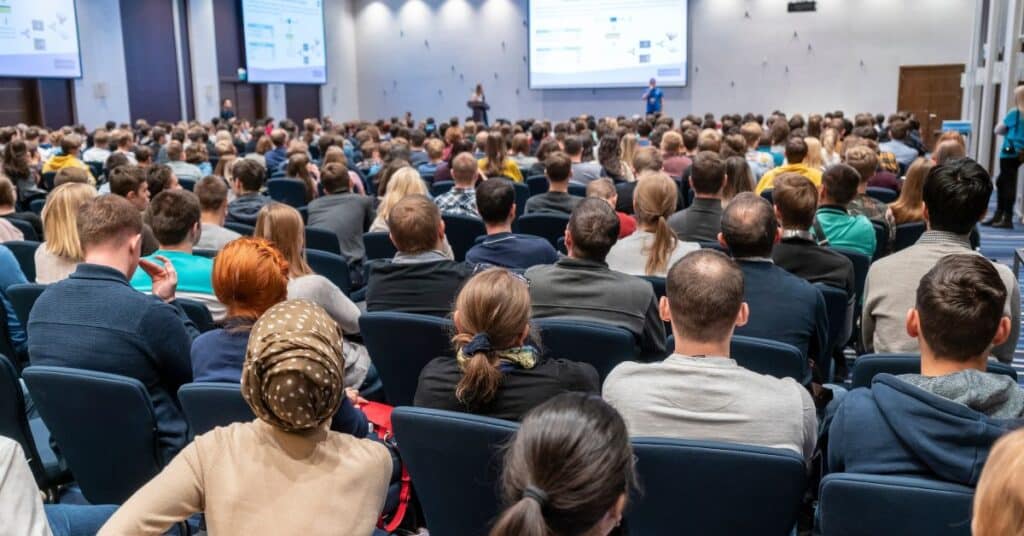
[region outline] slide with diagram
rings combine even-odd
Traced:
[[[53,78],[77,78],[82,76],[77,25],[74,0],[0,0],[0,77]]]
[[[326,83],[326,63],[323,6],[322,0],[242,0],[245,48],[248,80],[254,83],[282,83],[321,84]]]
[[[634,87],[646,86],[650,78],[656,78],[661,86],[685,86],[687,79],[687,0],[529,0],[529,69],[531,89]]]

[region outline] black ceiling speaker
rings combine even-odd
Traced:
[[[790,1],[788,4],[788,12],[812,12],[816,11],[816,1],[810,0],[804,0],[800,1]]]

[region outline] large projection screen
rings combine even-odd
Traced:
[[[77,78],[82,77],[78,32],[74,0],[0,0],[0,77],[41,78]]]
[[[243,25],[248,82],[257,83],[322,84],[327,82],[323,5],[322,0],[242,0]]]
[[[678,87],[686,86],[688,57],[687,42],[687,0],[529,0],[529,76],[531,89],[645,87],[651,78],[657,78],[659,86]]]

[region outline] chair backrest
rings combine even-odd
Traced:
[[[721,245],[720,243],[711,241],[700,241],[698,243],[702,249],[711,249],[719,251],[723,253],[728,254],[728,249]]]
[[[630,533],[647,535],[672,534],[790,534],[795,526],[806,484],[804,460],[800,455],[789,450],[713,442],[660,438],[633,438],[632,443],[643,494],[635,499],[627,515]]]
[[[656,296],[659,300],[666,295],[666,280],[664,277],[654,276],[638,276],[647,281],[651,284]]]
[[[342,254],[340,247],[338,236],[332,231],[325,229],[314,227],[305,227],[305,245],[308,250],[317,250],[338,255]]]
[[[29,207],[30,211],[40,216],[44,206],[45,208],[46,199],[44,196],[39,198],[33,199],[29,202]]]
[[[192,299],[177,297],[175,301],[200,332],[204,333],[216,328],[212,315],[206,305],[201,302]]]
[[[429,187],[429,189],[431,196],[436,197],[448,192],[454,187],[454,181],[449,180],[447,181],[441,181],[432,183]]]
[[[529,197],[531,196],[530,188],[525,183],[519,182],[512,182],[514,188],[516,209],[517,218],[523,215],[525,211],[525,207]]]
[[[208,249],[196,249],[194,248],[192,252],[194,255],[206,258],[213,259],[216,257],[219,252],[218,250]]]
[[[883,203],[889,204],[893,202],[897,199],[899,194],[894,190],[882,187],[869,187],[867,189],[867,195]]]
[[[16,218],[7,218],[6,221],[10,223],[15,227],[22,232],[23,240],[34,242],[39,242],[39,237],[31,223],[25,220]]]
[[[34,255],[41,243],[32,241],[10,241],[2,243],[11,250],[19,264],[22,271],[28,281],[33,283],[36,279],[36,273],[34,259]]]
[[[586,197],[586,186],[581,184],[573,183],[568,184],[568,193],[571,195],[581,197]]]
[[[971,532],[971,514],[973,498],[973,489],[956,484],[908,476],[835,473],[826,476],[821,482],[817,524],[821,535],[869,534],[880,536],[915,534],[934,536],[969,536]]]
[[[474,217],[449,214],[443,215],[445,224],[445,232],[454,254],[454,260],[459,261],[463,261],[468,250],[474,246],[476,238],[480,236],[486,235],[486,229],[482,220]]]
[[[296,208],[307,205],[305,185],[301,180],[284,178],[272,178],[266,182],[268,195],[276,201],[284,203]]]
[[[45,472],[26,413],[25,401],[16,368],[12,362],[4,355],[0,355],[0,436],[4,436],[12,439],[19,443],[28,459],[28,463],[37,482],[42,482],[45,477]]]
[[[810,381],[810,372],[808,363],[798,348],[790,344],[759,338],[734,335],[731,341],[730,350],[731,357],[741,366],[757,373],[770,375],[779,378],[790,377],[801,383],[805,384]]]
[[[915,244],[917,241],[926,230],[926,224],[923,222],[913,222],[909,223],[901,224],[896,227],[895,237],[893,245],[893,251],[899,251]]]
[[[45,289],[45,285],[32,283],[11,285],[7,288],[6,295],[12,306],[16,316],[21,326],[27,328],[29,316],[34,304]]]
[[[876,245],[872,260],[877,260],[888,254],[890,250],[890,244],[889,239],[890,235],[889,224],[873,220],[871,222],[875,233]]]
[[[99,180],[104,173],[104,162],[85,162],[89,167],[93,177]]]
[[[432,534],[451,535],[485,535],[500,511],[500,494],[498,481],[502,462],[500,447],[508,442],[518,427],[517,423],[467,414],[422,408],[400,407],[393,412],[392,421],[402,458],[407,466],[425,515],[427,527]]]
[[[94,504],[120,504],[161,470],[162,466],[156,432],[156,420],[152,403],[144,385],[136,379],[107,373],[62,367],[29,366],[22,373],[36,407],[60,448],[87,500]]]
[[[366,257],[367,260],[388,259],[392,259],[397,252],[397,250],[390,238],[388,232],[371,232],[363,234],[363,240]]]
[[[313,271],[334,283],[341,291],[347,295],[352,291],[352,285],[349,267],[345,258],[338,254],[312,249],[307,249],[306,254],[307,260]]]
[[[541,237],[549,241],[553,247],[557,247],[558,238],[564,237],[564,233],[569,221],[569,216],[561,214],[540,213],[538,214],[526,214],[517,220],[518,228],[518,232]]]
[[[224,227],[234,231],[239,234],[243,236],[254,236],[255,227],[254,226],[236,222],[225,222]]]
[[[833,352],[842,350],[849,338],[852,330],[852,318],[850,306],[850,299],[845,290],[820,283],[813,285],[822,293],[825,303],[828,316],[828,344],[825,352],[819,352],[820,360],[817,366],[827,381],[831,381],[831,369]]]
[[[539,330],[541,343],[545,356],[592,364],[599,374],[602,382],[615,366],[624,361],[635,359],[637,355],[637,349],[634,337],[629,331],[616,326],[582,322],[566,319],[549,318],[536,320],[532,323]]]
[[[46,190],[52,190],[54,187],[56,172],[52,171],[49,172],[45,172],[41,174],[42,181]]]
[[[526,178],[526,184],[529,190],[529,195],[532,196],[548,192],[549,184],[545,175],[535,175]]]
[[[394,312],[371,312],[362,314],[359,321],[361,335],[381,379],[388,403],[394,406],[412,405],[420,373],[428,362],[439,356],[454,356],[449,336],[453,329],[452,322],[438,317]]]
[[[181,386],[178,391],[178,397],[189,425],[189,432],[192,437],[203,434],[218,426],[225,426],[238,422],[245,422],[256,418],[240,391],[240,384],[234,383],[190,383]]]
[[[891,353],[887,354],[879,353],[862,355],[855,360],[852,372],[852,387],[870,387],[872,379],[878,374],[887,373],[896,375],[905,374],[920,373],[920,355],[907,353]],[[1017,380],[1019,375],[1012,366],[999,362],[989,360],[987,364],[987,371],[991,373],[1002,374]]]
[[[193,191],[196,184],[196,180],[191,178],[179,178],[179,183],[181,187],[185,190],[189,191]]]
[[[768,201],[769,203],[773,203],[773,189],[766,189],[761,192],[760,196],[764,199]]]
[[[842,254],[851,260],[854,269],[855,283],[855,290],[858,304],[862,303],[864,294],[866,278],[871,264],[871,258],[861,253],[841,248],[831,248]]]

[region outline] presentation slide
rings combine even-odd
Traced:
[[[244,34],[248,81],[254,83],[324,84],[327,80],[323,9],[322,0],[242,0]]]
[[[529,69],[531,89],[642,87],[655,77],[660,86],[685,86],[687,81],[687,0],[529,0]]]
[[[82,76],[79,49],[78,32],[74,0],[0,0],[0,77],[49,78],[77,78]]]

